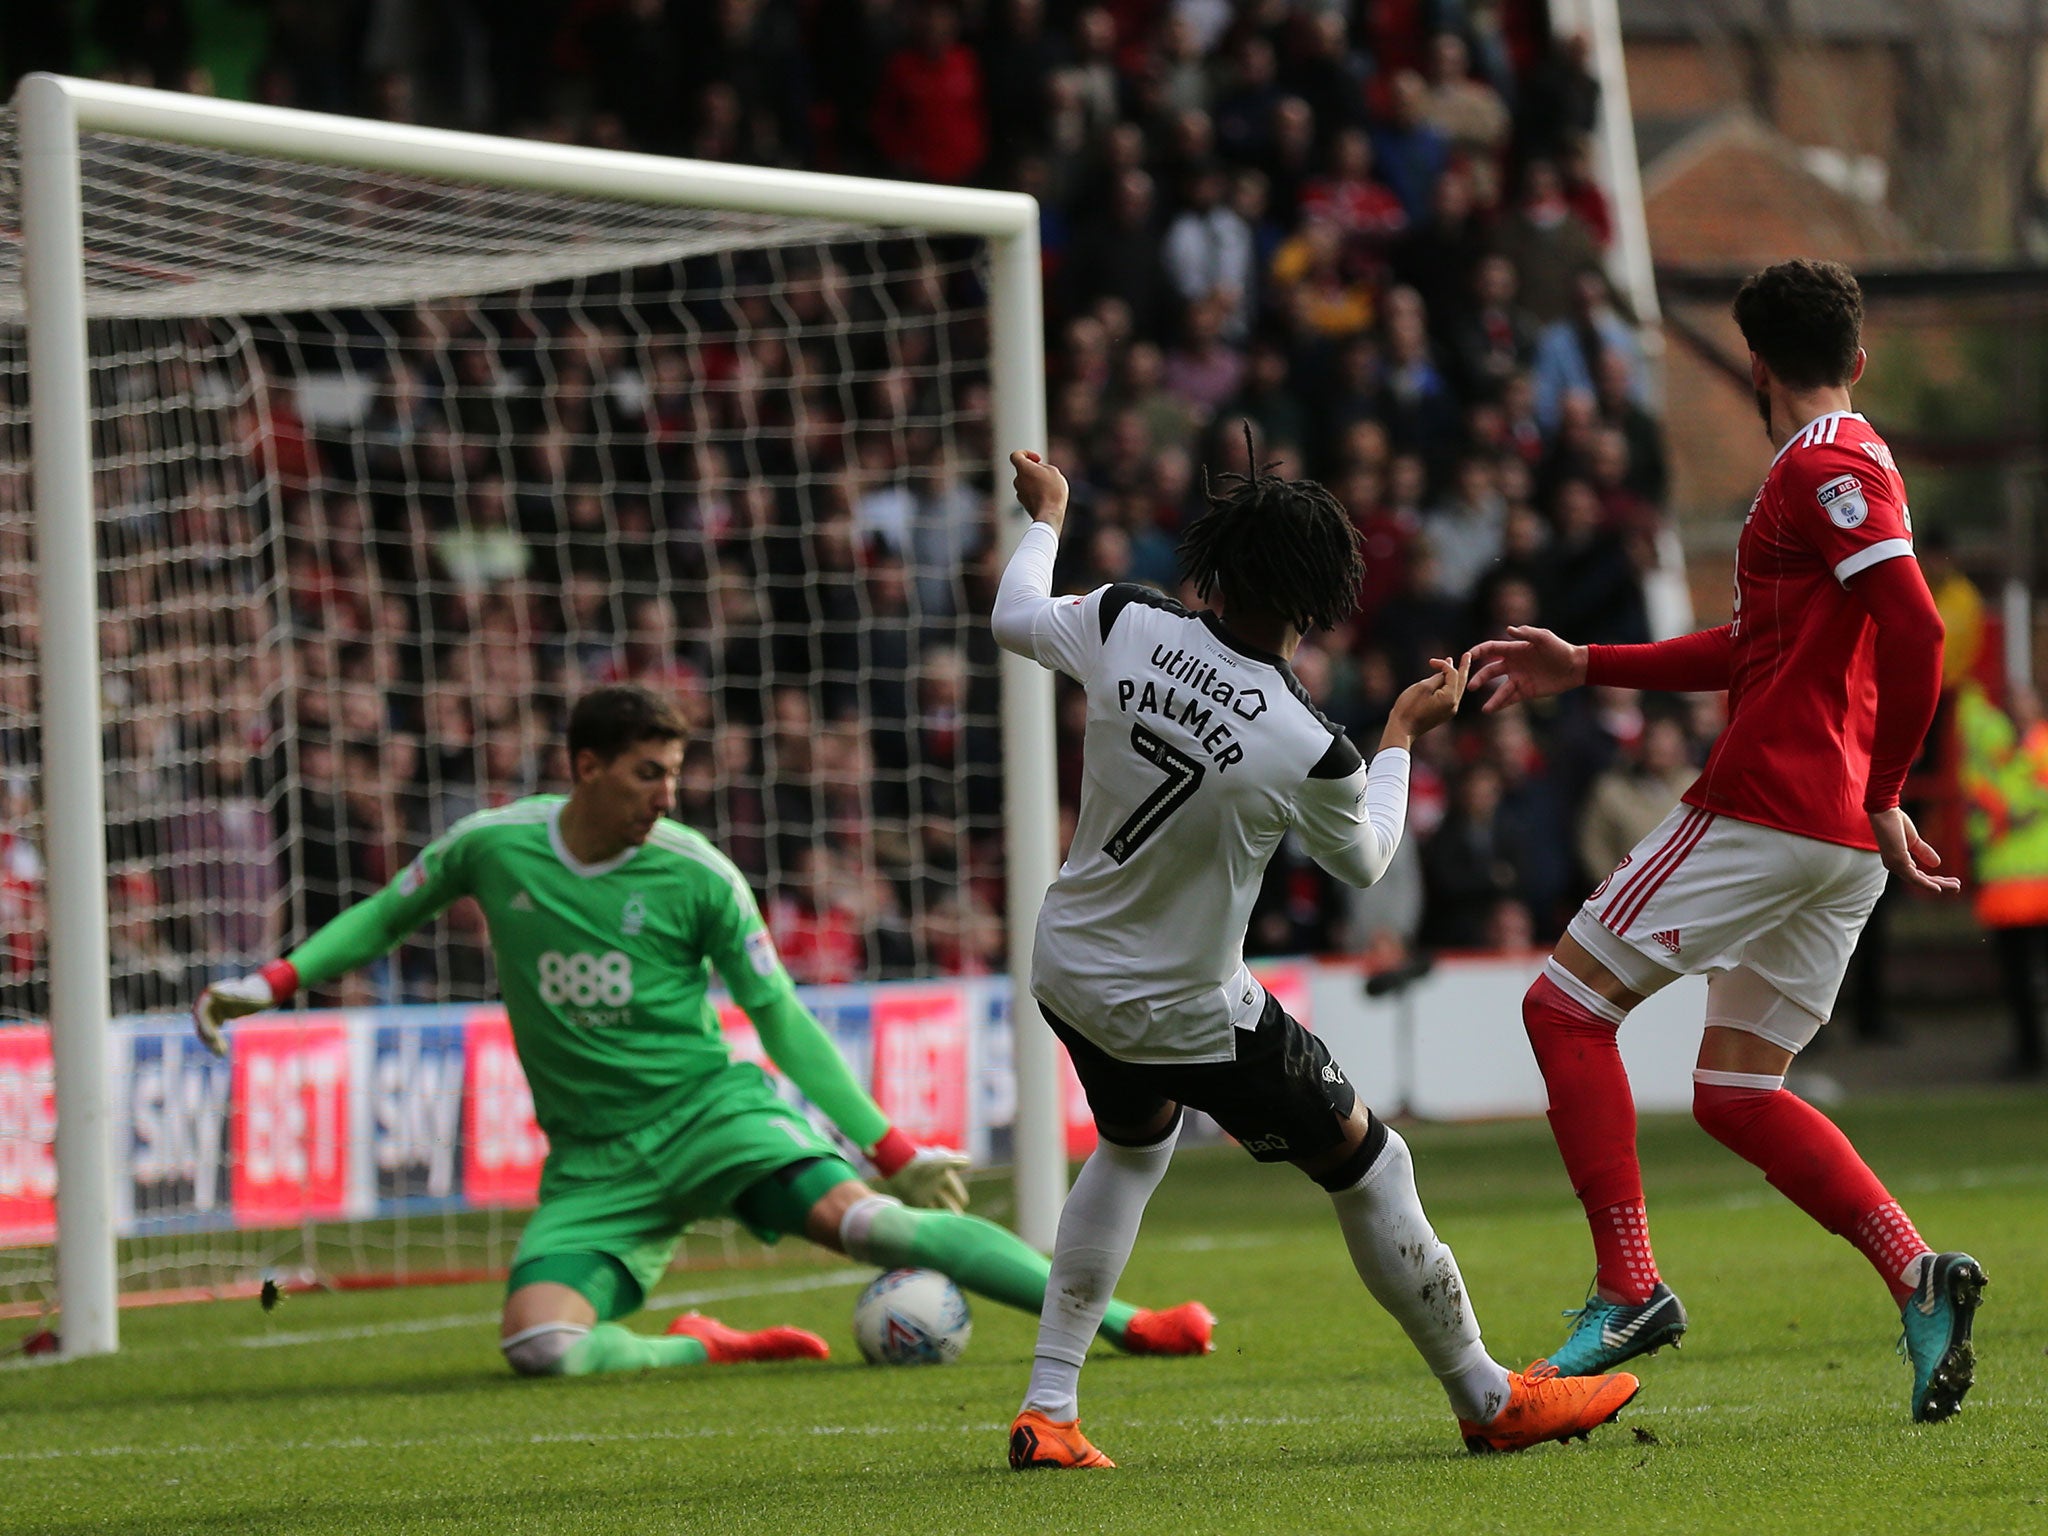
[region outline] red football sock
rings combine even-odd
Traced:
[[[1636,1114],[1631,1090],[1618,1048],[1618,1023],[1599,1017],[1543,974],[1524,997],[1524,1022],[1548,1091],[1550,1125],[1574,1188],[1587,1212],[1598,1263],[1596,1289],[1608,1299],[1637,1303],[1648,1298],[1659,1279],[1650,1244],[1636,1144]]]
[[[1869,1259],[1900,1305],[1912,1294],[1913,1283],[1901,1277],[1916,1258],[1929,1250],[1909,1220],[1840,1130],[1816,1109],[1782,1087],[1768,1089],[1695,1082],[1695,1119],[1716,1139],[1763,1171],[1768,1181],[1826,1229],[1844,1237]]]
[[[1631,1202],[1623,1202],[1589,1214],[1598,1267],[1596,1288],[1610,1299],[1634,1303],[1646,1300],[1660,1280],[1651,1247],[1644,1201],[1639,1198]]]

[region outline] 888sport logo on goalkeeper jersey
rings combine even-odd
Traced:
[[[598,955],[583,951],[566,953],[552,950],[541,953],[537,962],[537,991],[541,1002],[556,1009],[572,1023],[585,1028],[601,1028],[626,1024],[634,992],[632,957],[616,949]]]

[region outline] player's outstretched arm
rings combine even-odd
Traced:
[[[396,879],[374,895],[344,911],[286,956],[246,975],[214,983],[203,990],[193,1007],[194,1028],[201,1041],[216,1055],[226,1055],[225,1024],[230,1020],[283,1005],[301,987],[321,984],[382,956],[466,892],[448,856],[448,838],[428,849]]]
[[[754,1024],[769,1060],[875,1165],[881,1187],[910,1205],[965,1210],[967,1192],[960,1172],[969,1164],[965,1155],[948,1149],[920,1147],[896,1127],[858,1082],[840,1050],[799,997],[763,923],[753,897],[738,869],[725,865],[723,881],[709,893],[701,910],[705,950],[733,997]]]
[[[1447,660],[1432,660],[1432,676],[1411,686],[1397,699],[1382,737],[1381,746],[1368,769],[1348,742],[1339,737],[1300,791],[1295,808],[1296,831],[1313,858],[1334,877],[1356,886],[1368,886],[1382,877],[1395,855],[1405,824],[1412,740],[1453,717],[1469,680],[1470,655],[1455,665]]]
[[[835,1044],[785,981],[781,994],[744,1004],[757,1029],[764,1049],[776,1066],[875,1164],[881,1186],[907,1204],[964,1211],[967,1193],[961,1174],[969,1162],[964,1154],[945,1148],[920,1147],[898,1129],[860,1086]]]
[[[1510,626],[1504,638],[1480,643],[1471,653],[1479,666],[1472,679],[1474,686],[1493,689],[1482,708],[1491,713],[1520,702],[1550,697],[1586,683],[1676,692],[1715,692],[1728,688],[1732,673],[1732,626],[1723,626],[1645,645],[1573,645],[1547,630],[1529,626]]]

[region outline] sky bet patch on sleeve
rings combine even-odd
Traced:
[[[745,946],[753,968],[757,975],[766,978],[772,974],[778,963],[778,958],[771,936],[764,928],[754,932],[745,939]]]
[[[1859,478],[1853,474],[1843,474],[1821,485],[1816,492],[1816,500],[1836,525],[1846,530],[1860,526],[1867,519],[1868,509]]]

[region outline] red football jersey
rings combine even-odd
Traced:
[[[1912,557],[1911,524],[1902,480],[1889,449],[1859,413],[1837,412],[1817,417],[1788,442],[1775,459],[1745,520],[1737,550],[1728,721],[1687,801],[1703,808],[1800,835],[1863,849],[1877,848],[1863,803],[1870,768],[1877,699],[1872,620],[1846,586],[1856,574],[1893,557]]]

